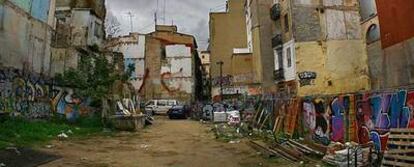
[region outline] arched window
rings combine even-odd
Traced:
[[[376,4],[375,0],[359,0],[360,7],[360,11],[361,17],[363,21],[368,19],[377,14]]]
[[[380,32],[379,28],[377,24],[372,24],[368,29],[366,35],[366,40],[367,44],[369,44],[376,41],[380,39]]]

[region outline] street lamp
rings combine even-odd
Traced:
[[[224,63],[223,61],[220,61],[215,63],[220,66],[220,99],[223,100],[223,74],[222,67]]]

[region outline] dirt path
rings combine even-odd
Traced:
[[[161,167],[165,166],[180,167],[227,167],[244,166],[248,167],[263,166],[275,166],[275,162],[271,162],[257,155],[256,151],[251,148],[244,142],[233,144],[217,141],[214,136],[209,130],[208,126],[200,124],[199,122],[187,120],[168,120],[164,118],[157,118],[155,125],[149,127],[138,133],[122,133],[112,137],[97,137],[85,140],[74,140],[61,142],[57,141],[52,144],[56,147],[49,149],[44,149],[48,152],[61,155],[63,158],[45,165],[43,167],[66,166],[117,166],[124,167],[128,166],[147,167]]]

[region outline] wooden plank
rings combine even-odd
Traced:
[[[396,135],[398,134],[391,134],[390,136],[389,134],[389,139],[414,139],[414,134],[410,135],[406,135],[400,134]]]
[[[399,155],[385,154],[384,157],[387,158],[398,160],[413,161],[414,161],[414,156],[407,156]]]
[[[414,133],[414,129],[412,128],[393,128],[389,130],[391,131],[389,132],[394,133]]]
[[[414,153],[414,149],[399,149],[401,150],[396,149],[392,149],[384,152],[387,154],[401,154]]]
[[[390,145],[408,146],[414,146],[414,142],[404,141],[388,141],[388,145],[392,144]]]
[[[271,114],[270,112],[269,114],[267,114],[264,120],[259,129],[261,130],[261,128],[262,130],[265,124],[269,118]]]
[[[383,165],[397,166],[400,167],[413,167],[413,164],[409,163],[401,162],[389,161],[384,159],[382,162]]]

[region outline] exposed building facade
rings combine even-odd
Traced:
[[[325,0],[321,1],[305,0],[298,1],[296,0],[276,0],[271,10],[271,16],[275,21],[275,29],[273,34],[272,45],[274,50],[275,60],[275,76],[278,92],[282,94],[294,96],[305,96],[319,94],[334,94],[370,90],[370,83],[368,71],[366,47],[364,40],[361,35],[359,5],[357,0]]]
[[[88,54],[97,54],[97,52],[102,51],[105,37],[104,25],[103,22],[105,17],[106,11],[104,0],[93,1],[83,0],[65,0],[56,2],[56,32],[53,38],[52,47],[52,65],[53,63],[52,74],[61,73],[70,68],[77,68],[80,61],[81,61],[82,57]]]
[[[413,9],[414,5],[414,1],[394,0],[396,1],[376,0],[359,0],[361,17],[361,24],[364,40],[367,45],[368,60],[372,89],[377,90],[402,87],[411,87],[414,83],[414,17],[411,17],[414,13]]]
[[[54,20],[55,0],[1,0],[0,5],[0,67],[12,68],[32,72],[46,76],[50,76],[51,49],[50,46],[51,41],[54,30]]]
[[[169,26],[165,25],[156,25],[155,31],[146,35],[145,54],[145,71],[143,87],[142,91],[144,98],[148,100],[153,99],[176,99],[188,103],[200,99],[202,90],[201,61],[199,58],[197,48],[197,44],[194,36],[180,33],[177,31],[177,27],[173,25]]]
[[[211,59],[212,97],[219,100],[222,94],[225,99],[228,96],[249,95],[258,94],[260,87],[260,85],[256,83],[254,78],[255,74],[253,66],[253,58],[252,54],[248,49],[246,25],[246,20],[244,2],[243,0],[229,0],[227,3],[227,8],[225,12],[216,12],[210,13],[210,20],[209,24],[210,32],[210,43],[209,48]]]
[[[270,9],[273,3],[273,0],[245,0],[245,15],[246,19],[247,41],[247,47],[250,53],[252,53],[252,59],[253,73],[251,74],[255,83],[259,83],[261,85],[263,92],[271,92],[274,84],[273,72],[274,62],[274,57],[271,40],[272,28],[273,22],[270,17]]]
[[[127,71],[129,67],[133,69],[130,80],[131,84],[133,85],[136,92],[140,92],[143,84],[145,72],[145,54],[146,38],[145,34],[132,33],[128,34],[130,35],[111,38],[108,39],[105,45],[105,49],[115,52],[121,52],[124,56],[124,66]]]

